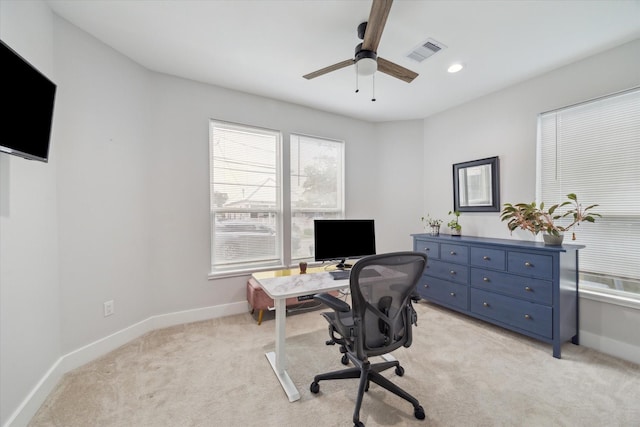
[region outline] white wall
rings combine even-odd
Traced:
[[[377,253],[403,250],[412,250],[412,240],[409,234],[423,232],[421,220],[423,203],[422,190],[425,167],[423,163],[423,145],[422,141],[423,129],[422,120],[379,123],[374,125],[377,145],[377,158],[372,169],[377,169],[374,183],[369,186],[376,188],[373,196],[377,205],[376,210],[379,214],[376,226]]]
[[[617,48],[556,70],[425,119],[424,145],[425,173],[423,200],[425,211],[442,218],[452,207],[452,164],[492,156],[500,156],[501,203],[528,202],[535,200],[536,170],[536,121],[539,113],[551,110],[640,85],[640,39]],[[637,333],[637,326],[640,322],[640,310],[581,297],[581,344],[640,363],[640,337]],[[533,239],[532,234],[518,231],[511,237],[505,224],[500,221],[497,213],[464,213],[460,216],[464,234],[505,238]]]
[[[60,354],[60,297],[58,275],[57,185],[56,178],[59,156],[54,142],[51,150],[49,163],[36,162],[0,153],[0,420],[0,424],[4,424],[29,393],[36,388],[40,380]],[[52,14],[47,6],[40,2],[24,2],[2,1],[0,5],[0,38],[55,82],[58,78],[53,72],[53,35]],[[54,141],[57,137],[58,126],[54,123],[52,131]],[[49,389],[41,389],[43,395],[48,394]]]
[[[376,188],[370,185],[376,174],[376,170],[367,159],[376,157],[374,135],[371,124],[298,106],[156,73],[152,78],[153,108],[153,134],[151,203],[152,211],[153,297],[156,301],[155,312],[162,313],[241,301],[246,301],[246,277],[206,280],[210,269],[209,182],[208,126],[210,118],[259,126],[283,131],[283,144],[288,144],[289,134],[295,132],[345,140],[347,169],[346,184],[346,208],[348,217],[376,217]]]
[[[150,119],[149,72],[56,16],[55,24],[56,70],[58,76],[58,133],[55,142],[58,155],[58,189],[60,249],[60,291],[62,310],[62,354],[67,353],[153,315],[151,245],[150,164],[155,145],[150,137]],[[103,302],[114,299],[115,315],[106,319],[103,314]]]

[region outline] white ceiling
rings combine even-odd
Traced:
[[[302,75],[352,57],[358,40],[356,30],[359,23],[367,20],[371,6],[371,0],[312,1],[222,0],[49,0],[50,7],[59,15],[151,70],[375,122],[423,118],[478,97],[640,37],[640,0],[572,1],[550,0],[394,1],[378,50],[378,55],[420,74],[411,84],[376,72],[375,85],[376,102],[371,102],[372,78],[359,78],[360,93],[355,93],[355,67],[348,67],[311,80],[303,79]],[[406,58],[406,54],[428,38],[433,38],[448,47],[420,64]],[[452,62],[462,62],[466,67],[456,75],[445,71]]]

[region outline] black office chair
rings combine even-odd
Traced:
[[[417,316],[411,301],[417,301],[416,285],[422,274],[427,262],[427,255],[419,252],[397,252],[385,254],[374,255],[363,258],[353,266],[350,277],[352,308],[345,302],[329,294],[319,294],[314,297],[335,311],[322,313],[329,323],[330,340],[326,344],[339,344],[342,355],[342,363],[346,365],[351,361],[356,367],[317,375],[309,388],[312,393],[319,393],[319,381],[334,379],[360,378],[359,386],[353,420],[355,427],[364,427],[359,417],[363,396],[372,381],[411,403],[414,407],[414,416],[419,419],[425,419],[425,413],[418,400],[379,373],[394,366],[396,375],[401,376],[405,373],[397,360],[380,362],[374,364],[369,362],[369,357],[385,355],[402,346],[409,347],[412,342],[412,325],[417,323]]]

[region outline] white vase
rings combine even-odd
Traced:
[[[563,242],[564,234],[554,235],[545,233],[544,235],[543,233],[543,238],[545,245],[554,246],[561,246]]]

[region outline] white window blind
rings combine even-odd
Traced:
[[[291,229],[291,253],[294,260],[314,257],[313,241],[314,237],[313,219],[321,219],[344,218],[344,142],[301,135],[292,134],[290,138],[290,171],[292,228]]]
[[[280,264],[282,251],[281,202],[281,189],[280,132],[230,123],[212,121],[210,128],[210,192],[212,255],[212,271],[234,269],[249,266],[260,266]]]
[[[538,177],[538,200],[548,206],[566,200],[566,194],[575,193],[581,205],[600,204],[594,211],[603,215],[593,223],[584,223],[571,229],[578,235],[574,243],[586,245],[586,249],[580,252],[580,269],[591,278],[600,276],[600,285],[589,279],[581,280],[581,286],[592,284],[597,287],[605,283],[615,283],[619,285],[606,285],[623,292],[640,292],[638,285],[640,278],[640,191],[640,89],[636,89],[540,115],[538,136],[539,152]],[[628,287],[620,286],[621,281],[629,283]]]

